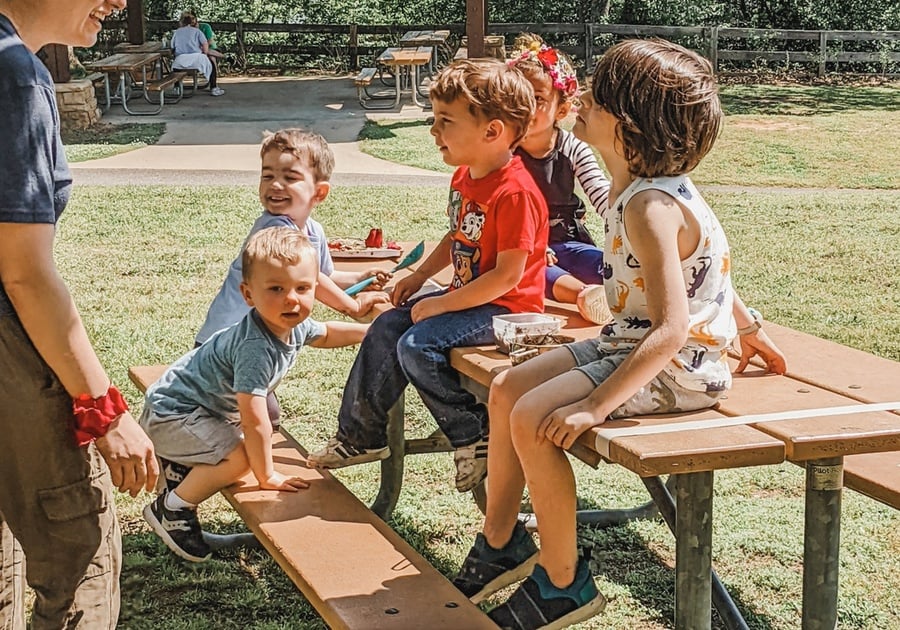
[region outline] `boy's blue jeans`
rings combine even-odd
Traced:
[[[412,384],[452,445],[457,448],[477,442],[488,431],[487,408],[461,386],[458,374],[450,365],[449,352],[453,347],[493,344],[492,316],[509,313],[509,308],[488,304],[462,311],[445,313],[413,324],[410,308],[419,300],[412,300],[375,318],[364,339],[345,385],[339,416],[338,438],[358,448],[379,448],[387,445],[386,431],[388,412],[398,400],[408,384]],[[438,294],[431,294],[418,299],[427,299]]]

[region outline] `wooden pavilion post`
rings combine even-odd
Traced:
[[[59,44],[48,44],[39,51],[38,55],[47,67],[53,79],[54,83],[65,83],[70,81],[71,77],[69,63],[68,46]]]
[[[485,45],[484,38],[487,28],[487,0],[466,0],[466,26],[468,57],[473,58],[483,57],[485,54]]]
[[[127,31],[128,41],[132,44],[143,44],[145,41],[145,25],[143,5],[143,0],[127,0]]]

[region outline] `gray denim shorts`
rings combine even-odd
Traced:
[[[711,393],[686,389],[680,385],[666,372],[660,372],[656,377],[610,414],[610,418],[620,418],[651,414],[683,412],[713,407],[725,392],[715,392]],[[577,365],[574,369],[584,374],[591,380],[595,387],[603,383],[627,357],[630,351],[615,352],[611,353],[600,350],[596,340],[591,339],[565,345],[572,355]]]
[[[155,413],[150,405],[145,405],[139,421],[152,441],[158,456],[177,463],[190,466],[200,464],[216,465],[226,458],[235,448],[243,442],[243,435],[239,424],[229,422],[211,415],[202,407],[187,415],[173,415],[161,416]]]

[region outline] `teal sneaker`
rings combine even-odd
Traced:
[[[558,630],[588,619],[601,612],[606,607],[606,599],[597,591],[586,560],[580,559],[574,581],[568,588],[560,589],[553,585],[543,567],[538,564],[531,575],[512,595],[506,603],[489,612],[489,616],[497,625],[505,630]]]
[[[510,541],[501,549],[494,549],[488,545],[482,533],[477,534],[476,540],[453,583],[460,591],[474,603],[478,603],[495,592],[528,576],[537,561],[538,550],[532,538],[521,521],[517,521]]]

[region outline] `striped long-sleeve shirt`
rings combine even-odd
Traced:
[[[550,243],[576,241],[594,243],[583,222],[586,211],[584,203],[575,193],[577,180],[591,204],[598,213],[605,215],[610,184],[589,146],[566,130],[559,130],[554,149],[546,156],[539,158],[532,157],[520,147],[516,151],[547,200],[550,220]]]

